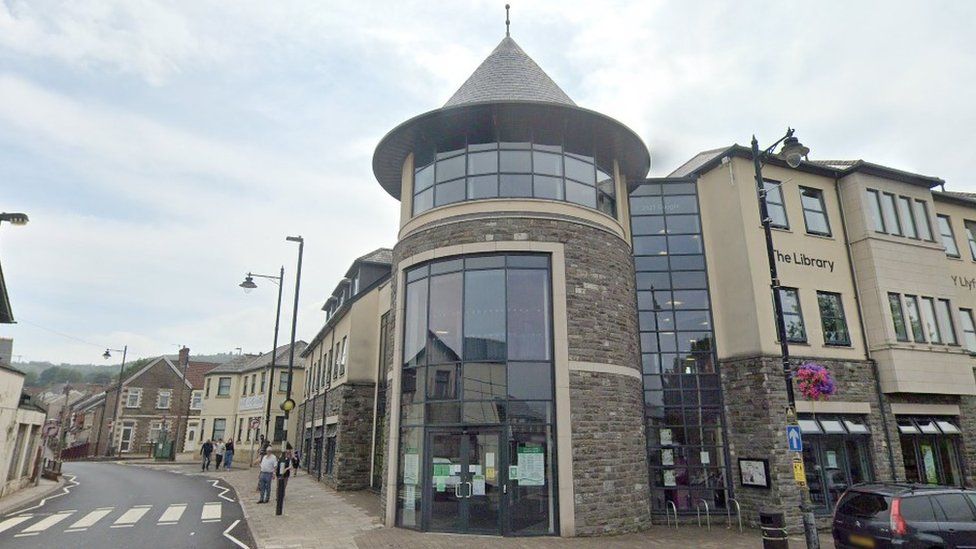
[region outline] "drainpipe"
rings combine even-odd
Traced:
[[[872,359],[869,348],[860,300],[860,293],[857,275],[846,224],[846,216],[839,188],[840,181],[835,178],[835,191],[841,215],[841,223],[850,272],[854,289],[854,298],[858,315],[859,327],[864,347],[865,358],[871,365],[885,440],[890,471],[892,481],[896,481],[896,469],[893,448],[885,406],[885,399],[880,382],[878,365],[876,361]]]

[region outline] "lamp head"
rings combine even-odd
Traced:
[[[253,280],[252,276],[248,275],[245,279],[239,286],[244,289],[245,293],[250,293],[254,289],[258,287]]]
[[[788,166],[795,169],[801,164],[802,160],[806,158],[810,150],[809,148],[801,144],[797,138],[791,135],[784,140],[783,145],[780,151],[779,156],[785,160]]]
[[[303,237],[299,236],[287,236],[285,241],[298,242],[303,242]]]
[[[106,349],[102,356],[103,356],[103,358],[107,360],[107,359],[111,358],[111,354],[109,350],[107,349]]]
[[[285,412],[289,412],[295,408],[295,401],[289,398],[284,401],[280,404],[280,408]]]
[[[5,221],[9,222],[13,225],[26,225],[29,220],[27,214],[23,213],[5,213],[0,213],[0,222]]]

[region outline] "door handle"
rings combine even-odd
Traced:
[[[454,485],[454,490],[455,496],[458,500],[462,497],[459,492],[459,487],[463,483],[459,482]]]
[[[468,493],[466,497],[470,499],[472,497],[473,493],[473,486],[472,482],[469,481],[464,484],[467,484],[468,488]]]

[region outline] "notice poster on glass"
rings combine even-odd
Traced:
[[[672,487],[670,486],[676,486],[676,475],[674,469],[664,469],[663,472],[663,482],[664,486]]]
[[[415,486],[411,485],[404,485],[404,499],[403,506],[404,510],[411,511],[415,509],[416,496],[415,491]]]
[[[838,460],[836,451],[826,451],[827,467],[830,468],[834,468],[834,469],[838,468]]]
[[[673,445],[672,429],[660,429],[659,433],[660,435],[660,443],[662,446]]]
[[[522,486],[541,486],[545,485],[545,457],[542,446],[520,446],[518,450],[519,484]]]
[[[472,478],[472,495],[477,496],[482,496],[486,495],[486,485],[485,476],[481,475],[474,475]]]
[[[404,468],[403,483],[406,485],[414,485],[418,484],[419,474],[419,455],[415,453],[407,453],[404,457]]]
[[[667,466],[674,466],[674,450],[669,448],[661,449],[661,461],[662,465]]]

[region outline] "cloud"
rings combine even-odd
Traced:
[[[400,205],[381,190],[371,172],[371,154],[378,140],[398,123],[444,103],[504,35],[504,10],[495,2],[320,2],[316,0],[155,2],[148,0],[6,0],[0,4],[0,193],[4,209],[28,211],[33,221],[22,230],[0,229],[0,250],[17,317],[112,347],[129,341],[136,357],[172,351],[175,342],[202,352],[269,348],[275,293],[270,284],[245,297],[236,286],[246,270],[273,272],[282,264],[292,278],[296,252],[283,236],[300,233],[307,239],[299,336],[312,337],[323,319],[317,307],[355,257],[395,240]],[[861,158],[943,177],[956,189],[969,189],[971,129],[976,123],[970,90],[976,87],[975,41],[968,27],[976,14],[976,4],[955,2],[822,3],[812,7],[791,2],[761,1],[746,9],[723,2],[611,1],[598,6],[580,1],[541,0],[512,6],[512,35],[579,105],[607,113],[636,130],[652,150],[652,174],[665,174],[700,150],[748,140],[753,133],[772,142],[791,124],[816,158]],[[90,361],[92,349],[25,324],[2,328],[26,358]]]

